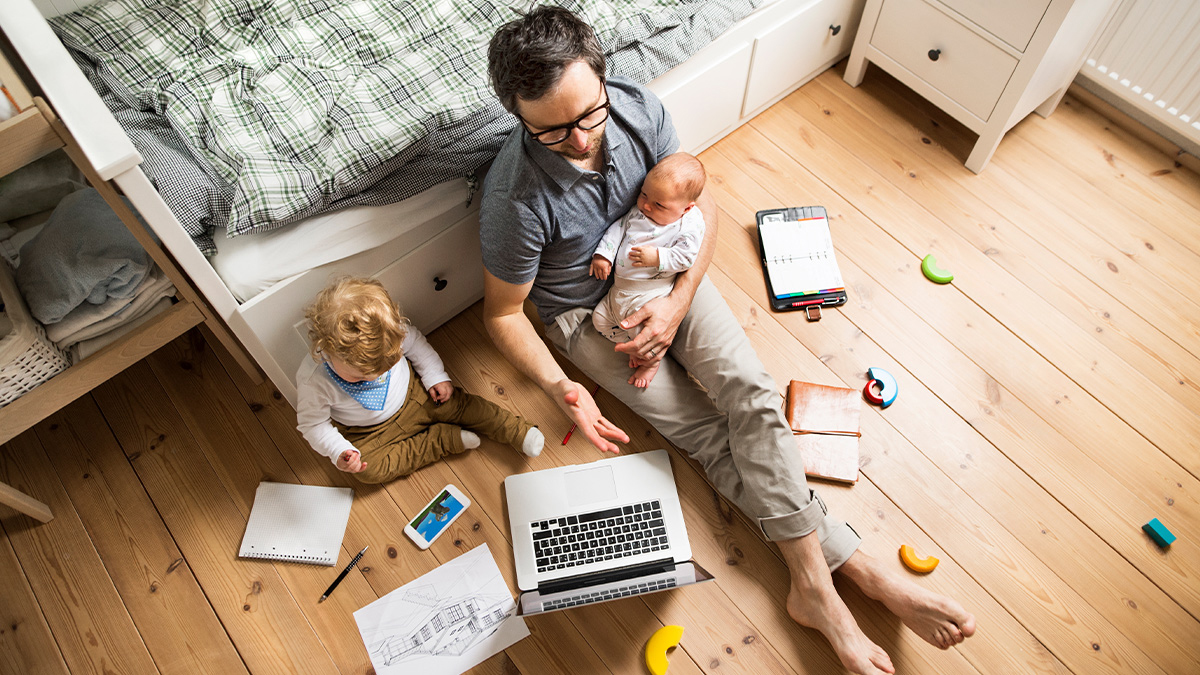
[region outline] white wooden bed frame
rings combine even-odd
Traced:
[[[396,239],[374,249],[304,272],[278,283],[245,303],[239,303],[195,245],[140,168],[141,158],[123,134],[113,132],[116,123],[43,19],[89,5],[93,0],[0,0],[0,25],[34,79],[103,179],[111,179],[122,189],[206,299],[284,396],[295,405],[294,374],[306,352],[302,309],[331,277],[345,273],[380,277],[419,329],[429,332],[482,297],[482,267],[479,250],[477,206],[458,205],[428,222],[407,224]],[[742,20],[701,52],[648,84],[672,114],[684,150],[697,154],[849,53],[865,0],[777,0]],[[445,282],[435,291],[435,278]]]

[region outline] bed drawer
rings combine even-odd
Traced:
[[[863,9],[863,0],[825,0],[809,6],[778,23],[755,39],[751,66],[742,113],[743,117],[755,114],[762,108],[790,92],[820,69],[849,52]]]
[[[472,214],[388,266],[373,276],[381,281],[412,323],[424,332],[429,332],[483,296],[483,271],[478,220],[478,214]]]
[[[483,297],[483,273],[477,213],[473,213],[372,275],[384,285],[403,313],[419,329],[426,334]],[[277,353],[290,376],[308,352],[308,321],[302,318],[291,325],[295,340],[289,339],[288,354]],[[337,275],[322,274],[322,284]]]
[[[1017,64],[1017,60],[941,11],[922,0],[885,0],[871,42],[873,46],[982,120],[988,119]]]

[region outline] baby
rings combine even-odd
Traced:
[[[619,323],[651,300],[668,295],[673,289],[674,277],[692,266],[699,252],[705,229],[703,215],[694,203],[705,187],[706,175],[702,162],[689,154],[680,152],[666,157],[650,170],[643,182],[636,206],[606,231],[592,259],[589,274],[600,279],[606,279],[616,264],[614,285],[598,305],[592,315],[594,327],[609,340],[620,343],[633,339],[640,331],[640,325],[626,330]],[[628,383],[645,389],[658,371],[663,353],[650,360],[641,360],[631,355],[628,365],[635,370]]]
[[[297,372],[298,428],[314,450],[330,458],[338,468],[367,483],[380,483],[404,476],[447,455],[480,446],[480,438],[472,430],[509,445],[531,457],[541,454],[545,437],[536,427],[485,399],[453,386],[438,354],[415,327],[410,326],[379,281],[344,277],[324,289],[306,310],[312,359],[306,359]]]

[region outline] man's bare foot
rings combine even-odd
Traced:
[[[823,588],[801,590],[793,583],[788,596],[786,606],[791,618],[802,625],[818,630],[828,639],[844,667],[853,673],[864,675],[890,674],[895,672],[891,659],[884,650],[874,643],[862,632],[857,623],[831,584]]]
[[[856,583],[866,595],[880,601],[922,639],[942,649],[950,649],[974,634],[976,629],[974,617],[953,599],[926,589],[909,580],[886,570],[874,559],[859,550],[838,570]]]
[[[659,369],[661,364],[660,360],[644,363],[638,367],[628,381],[628,383],[640,388],[646,388],[650,383]]]

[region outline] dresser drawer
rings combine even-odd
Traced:
[[[1017,64],[1017,60],[941,11],[921,0],[885,0],[871,40],[871,45],[982,120],[988,119]]]
[[[741,116],[750,115],[775,98],[794,89],[799,83],[822,67],[848,52],[856,32],[863,7],[863,0],[825,0],[811,5],[779,23],[755,39],[751,70]]]
[[[1019,51],[1024,51],[1050,3],[1050,0],[1006,0],[1002,2],[995,0],[941,0],[945,5],[1002,40]]]

